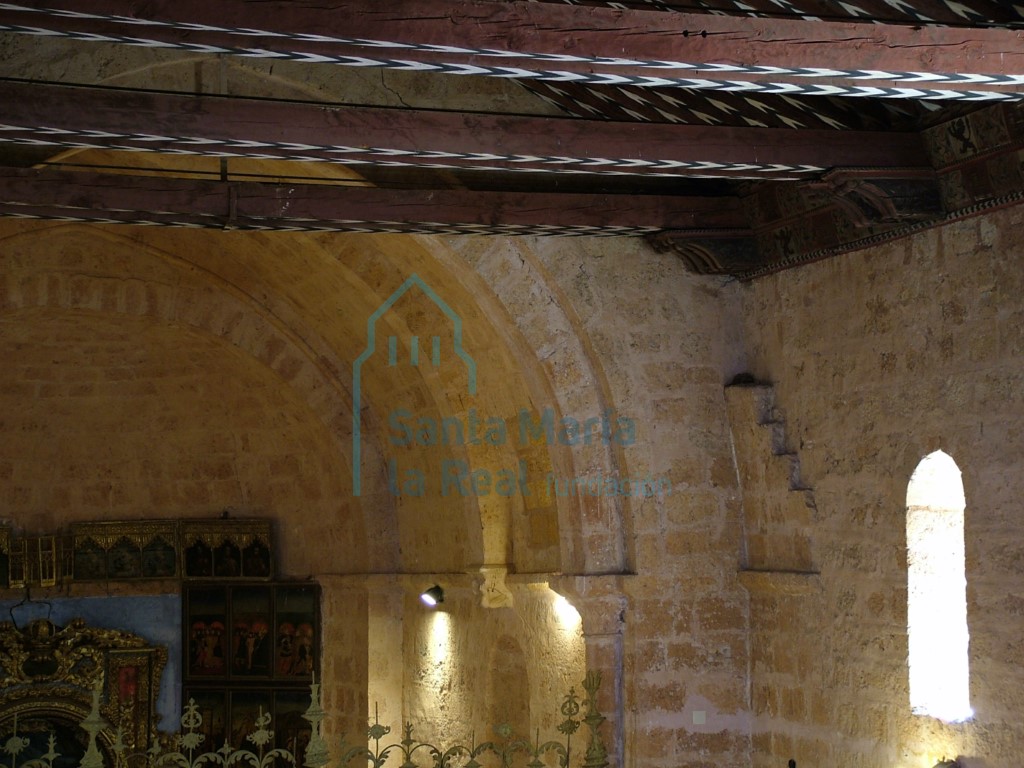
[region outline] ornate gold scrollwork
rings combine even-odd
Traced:
[[[121,631],[88,626],[83,619],[74,619],[62,628],[47,619],[35,619],[21,629],[11,622],[0,623],[0,729],[15,739],[19,719],[21,731],[47,723],[57,732],[73,736],[92,706],[94,697],[103,696],[102,717],[114,727],[121,728],[125,742],[139,749],[146,749],[154,739],[155,703],[158,696],[160,677],[167,660],[167,649],[149,646],[143,638]],[[113,740],[109,733],[103,742],[107,747]]]

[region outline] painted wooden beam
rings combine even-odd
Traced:
[[[830,22],[674,13],[514,1],[456,0],[337,0],[327,4],[312,0],[216,0],[92,1],[85,12],[77,0],[25,0],[0,6],[0,28],[17,32],[279,60],[426,71],[441,73],[597,84],[678,87],[758,93],[967,100],[1018,100],[1024,97],[1024,30]]]
[[[0,216],[229,229],[397,232],[472,234],[622,235],[641,236],[665,229],[692,230],[746,230],[746,219],[737,197],[627,196],[544,193],[509,193],[450,190],[394,190],[342,185],[282,185],[47,170],[0,168]]]
[[[810,179],[833,167],[927,167],[930,161],[917,134],[856,131],[802,130],[629,123],[420,110],[341,106],[6,81],[0,83],[0,141],[40,146],[100,148],[145,152],[298,160],[352,165],[405,166],[526,173],[672,177],[686,176],[779,179]]]

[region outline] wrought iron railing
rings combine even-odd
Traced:
[[[597,694],[601,680],[600,672],[588,672],[582,683],[585,694],[583,701],[573,688],[565,695],[559,709],[562,718],[556,728],[560,736],[541,741],[539,730],[532,739],[517,735],[505,724],[494,728],[498,738],[477,743],[472,734],[468,742],[432,743],[415,739],[413,723],[405,724],[401,740],[388,740],[391,730],[376,720],[367,727],[365,744],[349,744],[343,737],[338,768],[607,768],[607,752],[599,730],[605,718],[598,711]],[[118,729],[109,746],[113,766],[98,743],[109,726],[100,714],[100,688],[93,691],[91,711],[81,724],[89,740],[79,768],[287,768],[298,768],[296,755],[287,749],[272,747],[271,715],[259,711],[253,731],[246,736],[249,746],[207,745],[202,731],[203,719],[193,699],[184,707],[179,733],[157,743],[146,752],[130,752]],[[303,755],[303,768],[329,768],[330,755],[321,731],[325,713],[320,704],[320,686],[314,681],[311,685],[311,704],[302,716],[310,725],[310,738]],[[29,740],[18,734],[16,719],[12,735],[0,747],[6,756],[0,768],[55,768],[61,757],[52,733],[45,753],[28,759]],[[576,743],[585,737],[586,747],[582,752]],[[577,736],[582,726],[587,731]]]
[[[469,743],[435,744],[413,738],[414,727],[411,723],[405,724],[403,738],[399,741],[385,741],[391,729],[375,721],[367,730],[369,746],[349,746],[343,741],[339,768],[362,768],[357,761],[364,760],[367,768],[471,768],[550,768],[554,766],[565,768],[573,764],[573,737],[583,724],[588,728],[588,745],[579,764],[586,768],[606,768],[607,754],[598,729],[605,718],[598,711],[596,696],[600,683],[600,673],[589,672],[582,683],[586,694],[582,706],[586,710],[581,717],[581,702],[572,688],[561,703],[560,712],[563,718],[556,728],[561,737],[541,742],[539,730],[533,739],[517,736],[507,724],[499,725],[494,729],[498,739],[477,743],[472,735]],[[320,768],[311,764],[307,758],[307,768]]]

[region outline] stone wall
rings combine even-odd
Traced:
[[[527,671],[530,725],[547,723],[539,712],[585,664],[604,675],[601,698],[612,764],[663,767],[747,764],[748,756],[747,597],[737,578],[741,515],[722,385],[737,369],[739,334],[732,302],[717,279],[696,278],[676,259],[628,239],[440,238],[170,231],[0,222],[0,348],[9,364],[0,375],[0,496],[3,516],[21,531],[47,532],[76,519],[208,516],[228,508],[277,520],[283,575],[319,578],[324,588],[324,697],[331,737],[355,730],[375,700],[389,725],[413,715],[447,728],[471,715],[501,716],[495,695]],[[1,37],[3,70],[21,77],[257,96],[475,108],[482,97],[515,113],[539,108],[516,85],[496,80],[470,100],[455,83],[442,86],[411,74],[253,62],[97,45],[85,51],[57,40],[46,46]],[[402,455],[407,464],[436,470],[452,457],[484,472],[525,463],[535,481],[529,495],[446,498],[436,492],[398,497],[388,488],[388,413],[397,403],[435,418],[466,418],[470,408],[511,422],[523,410],[584,419],[623,416],[637,425],[634,444],[427,446]],[[414,273],[439,292],[464,322],[465,342],[481,373],[479,396],[468,392],[463,368],[396,366],[378,359],[355,404],[352,364],[367,346],[367,318]],[[409,576],[459,585],[447,607],[454,653],[440,682],[428,676],[431,621],[414,602],[419,587]],[[387,327],[403,343],[452,329],[422,295],[408,295]],[[660,490],[651,496],[545,492],[547,474],[561,478],[649,478]],[[515,609],[480,609],[474,582],[481,566],[498,566],[522,577]],[[558,643],[548,599],[528,588],[547,577],[581,614],[583,643]],[[363,493],[353,497],[353,410],[362,431]],[[155,159],[72,152],[75,162],[152,163]],[[175,161],[177,170],[221,172],[218,162],[186,158]],[[350,178],[348,172],[303,166],[300,174]],[[230,160],[231,173],[262,169]],[[506,715],[523,722],[526,714],[513,707]]]
[[[943,757],[961,756],[964,766],[1017,765],[1024,743],[1019,714],[1024,704],[1020,623],[1022,599],[1018,518],[1024,441],[1021,428],[1021,400],[1024,389],[1022,273],[1024,209],[1016,207],[924,232],[912,238],[792,270],[738,287],[749,344],[749,369],[756,379],[775,384],[775,404],[786,423],[788,446],[799,457],[802,479],[813,491],[816,510],[805,520],[809,563],[820,572],[820,591],[752,598],[753,688],[768,702],[756,711],[754,766],[776,766],[794,758],[798,765],[927,768]],[[972,720],[957,726],[910,714],[908,701],[905,516],[907,484],[920,459],[939,448],[951,455],[962,471],[965,493]]]
[[[734,364],[727,308],[716,281],[688,275],[679,262],[632,241],[283,236],[4,222],[0,244],[0,337],[6,365],[0,373],[0,484],[6,522],[31,535],[56,532],[71,521],[220,515],[223,510],[275,519],[283,576],[318,578],[323,586],[323,691],[330,737],[356,733],[375,699],[393,727],[409,716],[447,730],[496,716],[550,728],[549,709],[587,664],[604,675],[601,701],[612,762],[669,766],[722,762],[739,766],[746,758],[746,597],[736,578],[739,510],[722,386]],[[444,498],[435,485],[421,497],[399,498],[388,492],[382,459],[389,440],[388,410],[398,405],[463,419],[470,407],[514,421],[522,409],[581,419],[622,416],[635,425],[631,443],[512,439],[490,451],[430,445],[407,460],[437,463],[451,456],[468,458],[474,470],[528,464],[533,479],[529,493],[509,499],[487,493]],[[464,321],[465,344],[478,363],[481,387],[475,400],[465,390],[464,370],[379,364],[363,402],[369,493],[351,495],[351,364],[367,345],[366,318],[414,272],[437,290]],[[444,611],[453,623],[444,681],[421,674],[431,640],[411,574],[458,588]],[[506,566],[519,580],[515,610],[479,608],[479,567]],[[583,645],[561,642],[548,598],[527,588],[546,576],[581,613]],[[552,491],[545,473],[562,478],[649,478],[654,493]],[[433,333],[444,319],[421,295],[411,296],[389,323],[398,336]],[[497,694],[522,678],[515,705],[503,712]]]
[[[53,531],[73,520],[208,516],[226,509],[275,517],[279,524],[283,574],[318,577],[324,586],[324,690],[331,737],[356,730],[375,699],[389,725],[411,716],[450,730],[470,717],[551,726],[542,714],[585,664],[605,674],[601,695],[612,762],[628,766],[854,765],[929,768],[939,757],[963,754],[977,766],[1011,764],[1020,743],[1018,647],[1010,620],[1020,609],[1013,506],[1018,490],[1020,366],[1020,211],[1008,210],[736,287],[689,275],[677,261],[633,241],[316,237],[189,233],[6,223],[1,251],[0,336],[6,366],[0,374],[0,487],[7,521],[32,534]],[[609,410],[635,423],[632,444],[514,445],[468,455],[479,469],[527,461],[538,481],[527,498],[446,500],[435,493],[405,504],[388,497],[378,465],[373,496],[351,497],[348,367],[365,345],[366,318],[413,270],[441,292],[467,323],[466,343],[480,362],[483,410],[513,419],[522,407],[587,418]],[[907,704],[904,513],[907,481],[922,456],[940,447],[958,461],[966,489],[973,723],[949,727],[910,715]],[[383,366],[371,438],[386,446],[386,407],[400,395],[440,416],[463,415],[472,404],[460,379],[413,370],[397,375]],[[430,657],[429,621],[416,604],[413,578],[450,581],[453,664],[438,667]],[[544,495],[543,474],[666,479],[654,495]],[[528,586],[547,580],[580,611],[582,645],[546,642],[554,625],[547,602]],[[479,607],[479,567],[506,565],[519,576],[516,611]],[[404,332],[431,317],[414,301],[394,327]],[[723,386],[743,368],[774,388]],[[515,687],[528,706],[498,707],[495,692]],[[423,670],[446,674],[440,685]]]
[[[601,586],[596,576],[567,587],[567,594],[582,614],[591,665],[608,675],[615,668],[613,633],[621,632],[623,730],[625,739],[625,766],[746,766],[749,754],[746,629],[747,598],[737,579],[740,538],[740,509],[723,389],[736,365],[729,296],[723,297],[718,280],[692,277],[675,258],[656,254],[634,241],[583,241],[569,244],[550,239],[535,246],[541,261],[569,302],[604,376],[608,402],[637,421],[637,442],[622,451],[619,472],[626,476],[668,478],[671,492],[619,500],[623,525],[629,524],[626,571],[634,574]]]
[[[349,516],[340,490],[346,469],[336,438],[311,409],[300,387],[281,385],[317,378],[290,338],[276,329],[241,295],[193,264],[130,240],[127,227],[112,233],[84,227],[27,227],[7,222],[0,240],[0,405],[0,474],[5,518],[30,535],[54,534],[73,521],[212,516],[226,511],[237,516],[272,516],[278,520],[281,571],[297,578],[325,571],[338,556],[359,569],[365,556],[363,524]],[[323,544],[314,550],[303,544],[313,539]],[[345,526],[329,525],[330,520],[349,520]]]

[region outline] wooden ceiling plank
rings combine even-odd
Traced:
[[[206,226],[223,228],[416,230],[415,225],[427,224],[470,231],[512,233],[519,229],[532,233],[567,234],[646,234],[661,229],[690,230],[747,230],[746,216],[738,198],[665,196],[487,192],[454,190],[393,190],[335,185],[281,185],[182,179],[163,176],[139,176],[28,169],[0,168],[0,215]]]
[[[605,84],[660,85],[736,91],[862,97],[991,100],[1024,98],[1024,29],[964,28],[721,16],[523,2],[487,2],[480,0],[339,0],[326,5],[313,0],[249,2],[242,0],[153,0],[145,2],[93,1],[85,14],[76,0],[26,0],[0,9],[0,27],[31,34],[67,34],[86,39],[273,59],[432,71],[446,73]]]
[[[928,158],[919,135],[862,131],[801,130],[593,121],[570,119],[328,105],[7,81],[0,82],[0,142],[117,149],[135,151],[285,159],[338,163],[551,173],[804,179],[834,167],[928,167]]]

